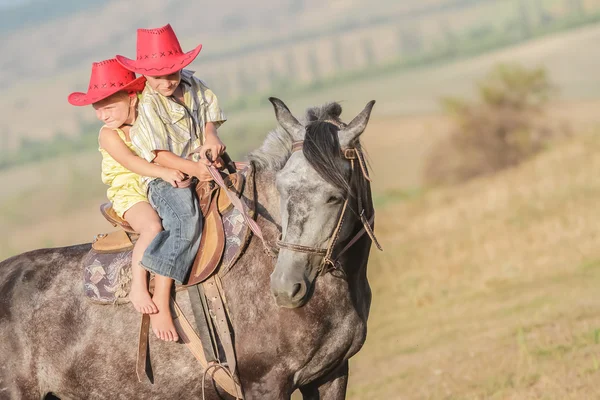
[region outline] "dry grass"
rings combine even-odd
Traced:
[[[91,241],[95,234],[108,230],[112,227],[104,222],[98,211],[99,204],[104,201],[106,189],[100,179],[100,156],[98,152],[89,152],[75,156],[60,158],[3,171],[0,175],[0,181],[4,189],[0,194],[0,231],[2,235],[0,242],[0,259],[25,251],[41,247],[50,247]]]
[[[597,398],[600,394],[597,384],[599,366],[600,306],[596,289],[600,280],[600,226],[594,222],[600,218],[600,182],[598,178],[600,139],[588,136],[563,143],[519,167],[496,176],[449,189],[432,191],[421,198],[389,206],[379,212],[378,232],[387,252],[373,256],[370,274],[374,295],[369,337],[365,347],[351,365],[351,398],[428,399],[569,399]]]

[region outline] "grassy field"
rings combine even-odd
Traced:
[[[600,218],[600,182],[598,178],[600,140],[596,133],[561,143],[522,166],[490,178],[447,189],[437,190],[379,209],[377,231],[387,251],[373,254],[369,275],[374,297],[367,344],[351,365],[350,397],[356,399],[589,399],[600,398],[600,301],[596,292],[600,282],[600,225],[594,222]]]

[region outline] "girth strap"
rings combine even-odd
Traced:
[[[142,314],[138,344],[138,350],[136,368],[136,373],[139,382],[142,382],[144,377],[147,378],[150,383],[153,383],[153,378],[151,368],[148,362],[149,346],[149,337],[150,319],[148,314]]]
[[[233,336],[229,326],[230,322],[227,314],[226,307],[224,303],[224,295],[220,286],[218,276],[212,276],[202,283],[207,299],[210,303],[210,306],[216,327],[219,333],[219,337],[224,351],[227,362],[227,366],[229,370],[234,377],[237,376],[237,364],[233,341]]]
[[[210,312],[204,295],[204,291],[201,285],[188,286],[188,292],[192,309],[196,323],[197,332],[202,343],[202,346],[206,360],[210,363],[218,361],[218,351],[216,348],[216,339],[212,322],[210,316]]]

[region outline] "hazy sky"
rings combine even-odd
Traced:
[[[4,8],[19,5],[30,1],[32,0],[0,0],[0,8]]]

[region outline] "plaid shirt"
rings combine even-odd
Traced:
[[[181,74],[184,96],[184,103],[191,112],[191,117],[182,105],[173,100],[158,93],[147,84],[142,94],[138,108],[138,117],[130,131],[130,136],[133,144],[141,157],[150,162],[156,157],[155,150],[167,150],[181,157],[185,158],[195,149],[203,144],[205,126],[207,122],[212,122],[218,127],[227,119],[219,106],[217,97],[201,80],[193,76],[194,71],[182,70]],[[145,183],[152,181],[153,177],[143,177]]]

